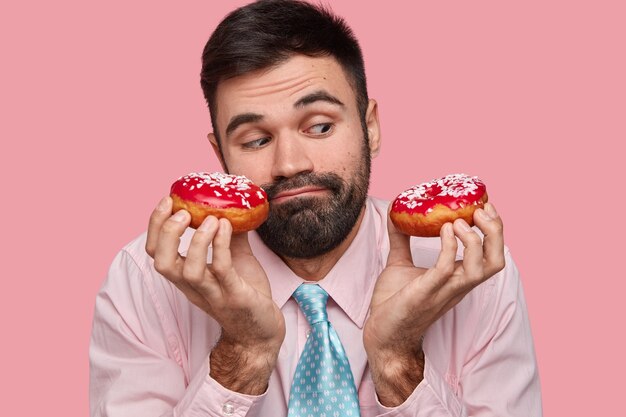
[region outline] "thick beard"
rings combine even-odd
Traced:
[[[369,150],[365,141],[361,163],[358,170],[348,182],[336,174],[331,172],[317,174],[313,173],[303,173],[293,177],[262,186],[267,193],[270,201],[270,210],[268,218],[257,230],[263,242],[274,252],[280,256],[289,258],[308,259],[322,255],[334,249],[344,241],[355,225],[367,198],[371,165]],[[307,186],[314,186],[326,188],[330,192],[330,196],[318,197],[297,197],[277,205],[272,205],[271,200],[279,193],[287,190],[300,188]]]

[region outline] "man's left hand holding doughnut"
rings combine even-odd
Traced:
[[[473,216],[474,222],[483,234],[483,239],[462,219],[443,225],[440,234],[442,247],[435,266],[428,270],[417,267],[413,264],[408,235],[399,232],[388,218],[390,250],[386,266],[377,281],[370,305],[370,315],[364,327],[363,339],[370,363],[370,367],[381,403],[391,408],[404,402],[423,378],[424,356],[422,349],[422,339],[429,326],[462,300],[471,290],[504,268],[504,252],[503,223],[492,204],[486,203],[484,209],[477,209]],[[458,246],[457,237],[464,247],[462,260],[456,260]]]

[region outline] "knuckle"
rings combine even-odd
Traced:
[[[443,263],[437,267],[438,270],[440,274],[447,277],[448,276],[452,275],[454,271],[454,265],[446,262],[447,263]]]
[[[191,266],[189,262],[185,262],[183,265],[181,273],[182,274],[182,278],[187,281],[190,281],[194,275],[195,271],[193,267]]]
[[[468,277],[469,281],[474,285],[476,285],[482,282],[485,278],[485,274],[483,273],[474,273]]]
[[[213,240],[212,245],[215,249],[216,250],[224,251],[230,248],[230,246],[229,242],[225,241],[225,239],[223,235],[217,234]]]
[[[500,258],[495,262],[495,266],[496,272],[500,272],[501,271],[505,268],[506,264],[504,258]]]
[[[168,220],[163,224],[162,228],[162,232],[166,233],[167,234],[172,234],[177,232],[181,224],[172,220]]]
[[[502,222],[492,222],[491,226],[490,224],[492,231],[492,233],[502,234],[503,232],[503,226]]]
[[[471,287],[473,287],[481,282],[485,279],[485,272],[486,270],[484,266],[476,267],[466,268],[464,274],[464,281]]]
[[[193,285],[199,283],[202,279],[202,274],[198,273],[198,269],[186,262],[183,266],[182,274],[182,278],[187,282]]]
[[[203,231],[198,231],[198,230],[192,235],[191,245],[206,245],[210,240],[209,234]]]
[[[150,216],[150,223],[158,222],[160,221],[162,217],[162,213],[156,210],[153,210]]]
[[[450,279],[448,283],[448,287],[450,292],[448,296],[456,295],[467,290],[468,284],[466,277],[457,276]]]
[[[164,223],[170,214],[165,212],[157,211],[159,210],[154,210],[151,214],[149,220],[149,225],[154,228],[158,229],[160,225]]]
[[[149,220],[149,224],[153,224],[157,223],[161,221],[161,219],[158,212],[155,209],[150,215]]]
[[[152,258],[154,258],[155,252],[154,244],[153,246],[152,244],[147,242],[145,246],[145,250],[148,255]]]
[[[506,264],[504,258],[500,257],[496,258],[498,259],[491,259],[485,262],[484,269],[486,271],[486,275],[490,277],[500,272],[505,268]]]
[[[480,283],[486,279],[487,277],[486,272],[484,266],[480,265],[482,266],[476,269],[478,270],[473,271],[473,272],[470,277],[471,282],[475,283],[476,285]]]
[[[475,232],[473,231],[467,235],[467,240],[469,245],[474,245],[474,246],[478,245],[482,245],[482,241],[481,237]]]
[[[154,269],[162,275],[167,276],[172,271],[172,267],[170,266],[168,262],[164,262],[163,260],[159,258],[155,258],[154,261]]]
[[[456,282],[455,281],[453,288],[453,293],[458,295],[464,293],[468,291],[468,283],[460,280]]]
[[[216,276],[220,277],[224,277],[228,273],[228,269],[225,265],[220,262],[213,263],[211,270]]]

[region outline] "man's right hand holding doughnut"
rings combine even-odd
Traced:
[[[177,253],[181,237],[190,223],[191,217],[187,211],[181,210],[172,215],[172,197],[164,197],[150,217],[146,247],[146,251],[154,260],[154,268],[183,292],[190,301],[203,310],[222,326],[222,336],[210,354],[210,376],[223,386],[231,390],[252,395],[258,395],[264,392],[275,365],[279,350],[285,335],[285,327],[283,315],[272,299],[270,287],[266,274],[252,253],[246,233],[233,234],[231,225],[227,219],[218,219],[212,216],[207,217],[194,233],[186,258]],[[207,264],[208,247],[212,245],[212,262]]]

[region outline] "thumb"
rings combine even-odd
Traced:
[[[388,210],[387,222],[390,246],[390,250],[387,261],[387,266],[395,265],[396,266],[413,266],[413,262],[410,247],[410,236],[407,235],[397,230],[390,218],[391,204]]]

